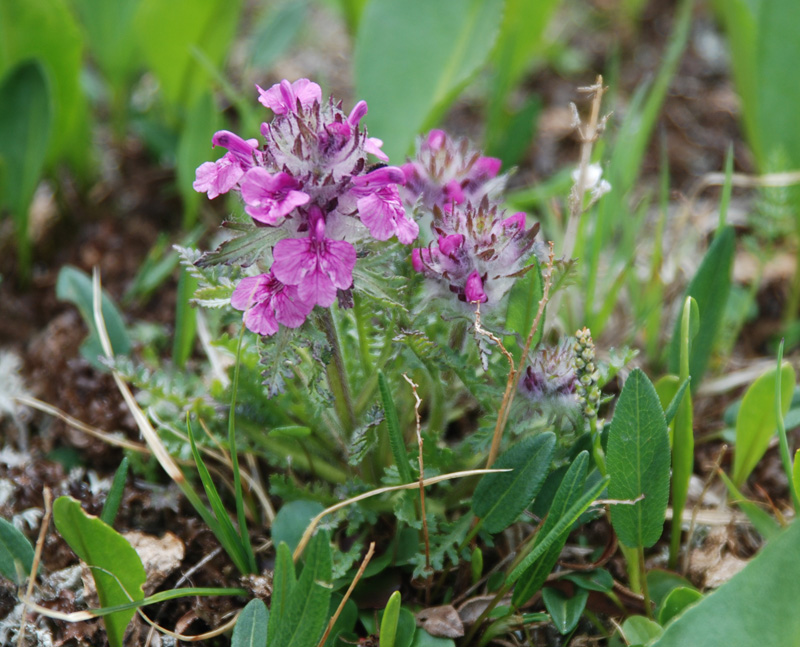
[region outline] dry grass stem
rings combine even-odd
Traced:
[[[30,600],[32,599],[36,579],[36,575],[39,567],[52,512],[52,494],[49,488],[43,488],[44,514],[41,522],[40,531],[37,540],[28,583],[26,591],[25,599]],[[17,643],[18,647],[22,647],[25,643],[25,637],[26,623],[24,612],[22,615]],[[21,601],[28,607],[24,599],[20,596]]]
[[[293,560],[296,562],[302,554],[322,518],[331,513],[339,510],[359,501],[363,500],[389,492],[410,489],[415,489],[419,486],[418,482],[394,486],[388,486],[376,489],[338,503],[322,511],[311,520],[293,554]],[[499,472],[512,471],[508,469],[474,469],[440,475],[426,479],[421,483],[424,487],[448,480]]]
[[[406,382],[411,386],[415,401],[415,410],[416,432],[418,447],[420,505],[425,548],[426,564],[426,571],[431,572],[429,533],[427,524],[425,503],[424,478],[423,441],[421,434],[421,422],[419,410],[422,402],[418,394],[418,385],[411,380],[405,372],[402,375]]]
[[[362,576],[374,553],[375,549],[375,543],[371,542],[368,550],[355,576],[349,586],[344,596],[331,619],[330,619],[326,630],[317,646],[323,647],[330,633],[338,618],[343,610],[346,603],[355,587]]]

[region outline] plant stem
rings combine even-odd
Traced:
[[[644,598],[645,610],[647,617],[652,620],[653,618],[653,610],[648,588],[646,567],[645,563],[644,550],[643,546],[638,546],[638,564],[640,571],[640,576],[642,593]]]
[[[790,455],[786,431],[783,418],[782,393],[782,365],[784,346],[784,340],[782,339],[778,350],[776,380],[775,415],[778,429],[780,453],[783,466],[786,474],[795,512],[800,511],[800,499],[796,490],[794,483],[792,461]]]
[[[356,427],[356,417],[349,386],[349,381],[341,350],[338,333],[330,309],[324,309],[317,319],[331,347],[333,360],[332,365],[328,366],[326,373],[331,390],[334,394],[336,411],[342,425],[348,435]]]
[[[353,310],[356,322],[361,363],[365,376],[369,376],[374,372],[374,368],[370,354],[369,343],[369,338],[367,328],[367,316],[365,315],[362,298],[357,294],[353,295],[354,306]]]

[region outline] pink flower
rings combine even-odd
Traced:
[[[245,140],[234,133],[225,130],[216,132],[212,139],[213,146],[221,146],[228,149],[235,159],[246,169],[254,166],[254,158],[255,154],[258,149],[258,140],[254,139]]]
[[[310,210],[309,216],[310,228],[308,237],[301,239],[284,239],[278,242],[273,251],[273,261],[272,270],[276,277],[284,283],[297,286],[300,299],[311,305],[330,306],[336,298],[336,289],[346,289],[352,286],[352,273],[356,260],[356,249],[349,243],[326,238],[324,217],[319,207],[313,206]]]
[[[209,199],[215,199],[218,195],[226,193],[235,187],[245,172],[241,165],[231,153],[227,153],[216,162],[204,162],[196,171],[196,179],[192,187],[199,192],[207,192]]]
[[[241,192],[245,205],[245,211],[257,221],[273,226],[299,206],[306,204],[309,200],[309,195],[296,189],[300,188],[296,180],[286,173],[281,172],[271,175],[264,167],[257,167],[249,170],[242,181],[241,186]]]
[[[478,302],[483,303],[489,300],[483,289],[483,283],[481,277],[476,270],[474,271],[468,276],[465,287],[465,298],[468,303],[473,303]]]
[[[302,324],[313,307],[299,298],[297,287],[283,284],[271,273],[242,279],[237,286],[231,298],[231,304],[234,308],[244,311],[244,321],[247,328],[258,334],[269,336],[277,332],[279,323],[291,328],[297,328]]]
[[[277,115],[281,115],[291,112],[296,114],[298,102],[304,108],[321,101],[321,89],[319,85],[303,78],[290,84],[286,79],[264,91],[260,86],[256,85],[260,94],[259,101]]]
[[[407,217],[396,186],[405,180],[402,169],[390,166],[377,169],[365,175],[353,177],[354,188],[350,191],[357,196],[357,210],[361,220],[376,240],[385,241],[395,235],[402,244],[409,244],[417,238],[419,228],[416,222]]]

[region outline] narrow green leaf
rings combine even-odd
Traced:
[[[91,146],[87,145],[91,140],[88,119],[90,114],[81,84],[81,75],[83,59],[83,39],[78,26],[65,0],[26,0],[22,2],[0,2],[0,78],[15,66],[34,60],[39,61],[49,82],[51,101],[52,129],[41,133],[30,132],[30,146],[40,147],[40,137],[47,141],[47,166],[67,159],[80,174],[86,175]],[[23,113],[30,109],[39,110],[38,100],[35,95],[31,95],[32,104],[23,106]],[[15,165],[25,159],[26,151],[21,151],[21,155],[12,157]],[[13,108],[0,101],[0,110]],[[7,173],[17,173],[8,163]]]
[[[395,640],[397,632],[398,622],[401,605],[401,595],[399,591],[395,591],[390,597],[386,605],[380,625],[379,644],[386,647],[395,647]]]
[[[308,3],[303,0],[288,0],[273,9],[272,5],[265,7],[264,16],[260,21],[253,34],[249,50],[252,65],[263,70],[268,70],[276,60],[283,55],[295,39],[306,21],[308,12]]]
[[[624,504],[611,506],[611,520],[620,542],[631,548],[652,546],[662,534],[669,492],[670,455],[667,426],[655,389],[642,371],[636,368],[628,378],[616,406],[614,417],[610,426],[606,461],[609,477],[609,498],[629,501],[645,496],[633,505]]]
[[[201,202],[206,197],[192,188],[196,177],[196,169],[203,163],[208,161],[212,153],[210,134],[219,130],[219,115],[211,93],[207,92],[202,94],[189,110],[182,125],[176,153],[177,186],[183,203],[183,226],[186,231],[195,225]]]
[[[140,48],[148,65],[160,82],[161,90],[168,103],[174,106],[191,106],[209,87],[210,79],[204,66],[197,61],[194,51],[199,50],[213,66],[221,67],[235,33],[242,4],[241,0],[175,0],[165,3],[160,0],[141,0],[134,21],[134,27]]]
[[[191,301],[198,286],[198,280],[188,272],[185,268],[181,268],[178,282],[176,300],[175,330],[172,354],[174,364],[179,368],[183,368],[192,352],[196,336],[197,324],[196,313],[192,305]]]
[[[126,455],[121,462],[116,472],[110,488],[100,516],[100,520],[112,527],[121,502],[127,477],[129,465],[129,460]]]
[[[22,579],[18,574],[17,568],[19,565],[21,576],[26,577],[30,575],[35,551],[27,537],[7,520],[0,518],[0,574],[17,584],[22,584]]]
[[[231,647],[266,647],[268,639],[268,631],[269,611],[262,600],[254,597],[243,609],[238,618],[232,634]]]
[[[312,647],[316,645],[326,625],[329,602],[331,594],[331,552],[329,534],[325,531],[319,531],[307,549],[304,568],[284,607],[284,614],[271,647]]]
[[[670,425],[675,417],[682,402],[687,388],[691,382],[691,377],[688,377],[681,381],[673,397],[668,401],[667,406],[664,411],[666,423]],[[656,390],[659,395],[659,399],[661,400],[661,395],[657,385]],[[661,401],[662,405],[663,406],[663,401]]]
[[[411,483],[414,479],[410,468],[404,440],[393,398],[387,381],[382,371],[378,371],[379,389],[383,406],[388,432],[390,445],[394,460],[402,483]]]
[[[797,601],[800,596],[800,562],[796,557],[800,552],[800,523],[795,522],[766,544],[759,554],[748,562],[745,568],[714,592],[690,608],[666,627],[663,636],[654,643],[652,647],[684,647],[688,645],[734,645],[738,647],[762,647],[766,645],[795,645],[800,634],[800,616],[797,612]]]
[[[793,462],[792,475],[792,484],[797,495],[800,496],[800,448],[795,453]]]
[[[546,537],[550,536],[552,529],[580,498],[584,491],[589,455],[587,451],[583,451],[574,460],[564,475],[548,510],[546,518],[534,541],[534,548]],[[515,607],[519,608],[538,592],[555,565],[568,537],[571,526],[567,526],[560,536],[555,539],[550,548],[535,562],[528,568],[514,590],[512,601]]]
[[[535,259],[531,267],[523,277],[517,279],[511,288],[507,307],[505,327],[507,331],[516,335],[505,337],[505,344],[518,362],[539,307],[539,303],[543,296],[543,283],[540,266]],[[540,326],[533,340],[532,348],[536,346],[543,335],[543,326]]]
[[[658,618],[659,625],[665,626],[671,620],[682,613],[685,609],[703,598],[703,594],[691,587],[678,587],[670,592],[664,601],[659,611]]]
[[[117,605],[87,610],[93,617],[104,617],[122,611],[134,610],[146,606],[184,597],[209,596],[236,596],[241,597],[250,594],[245,589],[239,588],[197,587],[185,587],[159,592],[147,597]]]
[[[99,362],[98,355],[103,355],[97,336],[93,313],[93,287],[91,278],[85,273],[75,267],[66,265],[59,272],[56,285],[56,295],[59,299],[73,303],[78,309],[90,333],[89,340],[93,340],[93,347],[98,348],[98,353],[86,358],[96,367],[106,370],[104,365]],[[114,355],[126,355],[130,353],[131,343],[120,313],[107,293],[103,289],[102,300],[102,312]]]
[[[78,502],[70,497],[61,496],[53,504],[53,517],[56,528],[72,549],[88,566],[93,567],[92,572],[101,606],[111,606],[145,598],[142,587],[146,580],[146,575],[140,558],[125,538],[100,519],[85,513]],[[121,647],[125,630],[135,612],[131,610],[112,613],[103,618],[111,647]]]
[[[717,233],[687,289],[685,294],[696,299],[699,310],[699,329],[692,345],[689,372],[692,378],[692,392],[696,391],[700,385],[716,342],[730,291],[733,260],[735,249],[735,231],[731,226],[725,226]],[[679,318],[675,325],[669,352],[669,372],[680,375],[680,353],[681,323]]]
[[[290,548],[286,543],[280,542],[276,552],[275,567],[273,573],[273,589],[271,599],[270,615],[268,625],[268,635],[275,637],[283,630],[283,619],[288,607],[290,599],[297,583],[295,568]]]
[[[536,436],[523,439],[499,457],[493,467],[500,469],[510,469],[514,471],[487,474],[482,477],[475,490],[472,501],[472,509],[483,521],[483,528],[490,533],[500,532],[514,522],[537,494],[549,470],[555,446],[556,436],[551,432],[546,432]]]
[[[27,277],[31,263],[31,252],[28,217],[29,208],[44,166],[52,125],[52,114],[50,91],[44,69],[37,60],[23,63],[9,71],[0,84],[0,158],[4,159],[2,183],[0,183],[0,212],[6,208],[10,211],[14,219],[19,265],[22,276]]]
[[[744,396],[736,421],[736,440],[732,480],[737,487],[741,487],[764,454],[777,428],[777,422],[774,404],[777,375],[777,369],[770,369],[758,378],[748,389]],[[790,364],[784,363],[781,372],[782,410],[784,417],[789,409],[796,379],[794,370]]]
[[[432,125],[465,83],[485,63],[497,36],[503,12],[503,0],[373,0],[367,4],[362,16],[355,47],[356,96],[367,101],[370,110],[366,120],[371,134],[384,140],[384,150],[391,159],[402,158],[409,150],[415,136]],[[413,79],[414,83],[398,83],[396,79]]]
[[[781,529],[780,524],[769,514],[755,503],[746,499],[742,493],[724,472],[720,470],[719,474],[728,491],[732,503],[736,504],[745,514],[758,532],[767,540],[775,536]]]
[[[546,608],[554,624],[561,635],[565,635],[575,628],[585,608],[589,593],[587,589],[577,588],[572,596],[568,596],[560,590],[545,586],[542,590],[542,598]]]
[[[605,476],[587,489],[583,494],[567,511],[541,540],[537,542],[532,550],[508,576],[506,580],[507,585],[515,583],[527,570],[537,560],[554,544],[565,531],[569,529],[595,500],[609,483],[609,477]]]
[[[243,574],[251,572],[243,544],[227,512],[209,472],[196,445],[194,434],[191,422],[187,415],[187,428],[192,454],[205,492],[214,515],[215,520],[210,528],[239,570]]]

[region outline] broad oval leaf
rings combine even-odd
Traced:
[[[30,542],[23,533],[5,519],[0,518],[0,574],[19,585],[22,583],[17,571],[18,564],[23,577],[30,575],[34,556],[34,550]]]
[[[634,615],[626,619],[621,628],[624,635],[629,645],[641,644],[642,645],[646,644],[653,639],[659,637],[662,633],[662,629],[660,625],[653,621],[643,616]]]
[[[538,492],[549,470],[556,442],[555,433],[546,432],[536,436],[527,438],[513,446],[497,459],[493,467],[499,469],[512,469],[512,472],[493,473],[484,475],[474,491],[472,508],[476,515],[483,519],[483,528],[492,533],[497,533],[511,525],[531,502]]]
[[[800,561],[796,558],[800,550],[800,523],[794,522],[772,540],[738,573],[714,592],[690,608],[666,627],[662,637],[653,643],[652,647],[684,647],[688,645],[752,647],[795,645],[800,634],[800,616],[797,612],[797,601],[800,596]]]
[[[266,647],[268,636],[267,632],[269,616],[269,611],[262,600],[255,598],[250,601],[241,612],[234,628],[232,636],[231,647]]]
[[[589,593],[588,590],[576,587],[574,594],[570,597],[560,590],[550,587],[545,587],[542,591],[542,598],[553,622],[560,634],[565,635],[575,628],[585,608]]]
[[[670,451],[666,421],[654,387],[642,371],[636,368],[626,381],[615,410],[609,433],[607,457],[609,479],[609,498],[629,501],[645,496],[634,504],[617,504],[611,506],[611,521],[620,541],[630,548],[652,546],[662,534],[669,492]]]
[[[664,601],[658,613],[658,621],[663,627],[671,620],[677,616],[690,606],[703,598],[703,594],[691,587],[678,587],[670,592]]]
[[[100,519],[84,512],[79,502],[70,497],[61,496],[53,504],[53,520],[59,532],[75,553],[91,568],[101,606],[108,607],[144,599],[143,586],[146,580],[146,574],[140,558],[128,541]],[[113,612],[103,618],[111,647],[122,647],[125,630],[136,610],[131,610]]]
[[[400,159],[407,154],[415,136],[434,122],[437,113],[443,112],[460,88],[487,60],[497,36],[503,12],[503,0],[372,0],[367,6],[361,19],[355,49],[355,69],[357,96],[369,103],[369,113],[366,119],[370,134],[384,140],[384,152],[392,159]]]
[[[278,512],[271,526],[272,541],[275,546],[285,542],[291,551],[294,551],[311,520],[325,508],[317,501],[298,500],[284,504]]]
[[[741,487],[756,465],[763,456],[777,428],[775,412],[776,369],[770,369],[758,378],[748,389],[744,396],[736,421],[736,440],[732,481],[737,487]],[[790,364],[784,363],[781,369],[781,394],[782,414],[785,416],[789,409],[796,379],[794,370]]]

